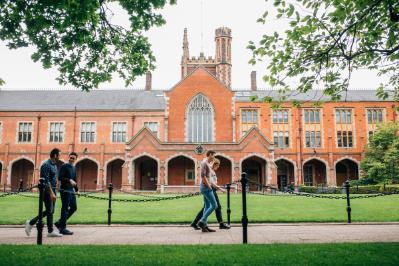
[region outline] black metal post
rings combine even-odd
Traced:
[[[111,182],[108,187],[109,193],[109,198],[108,213],[108,226],[112,225],[111,224],[111,220],[112,208],[111,210],[112,196],[113,186]]]
[[[227,221],[230,226],[231,219],[231,215],[230,202],[230,194],[231,184],[227,184],[226,186],[227,192]]]
[[[37,228],[38,232],[37,237],[37,245],[42,245],[42,241],[43,225],[43,204],[45,188],[45,181],[42,177],[41,179],[40,177],[38,186],[39,190],[39,200],[38,217]]]
[[[248,223],[247,212],[247,206],[246,197],[248,178],[247,180],[247,175],[244,171],[241,175],[242,193],[242,211],[243,213],[242,218],[243,236],[243,244],[247,244],[248,239],[247,238],[247,227]]]
[[[346,195],[347,202],[347,206],[346,210],[347,208],[348,219],[348,223],[351,223],[351,215],[350,198],[350,184],[348,179],[345,183]]]

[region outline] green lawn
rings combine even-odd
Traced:
[[[155,265],[324,265],[399,265],[399,243],[369,243],[365,244],[284,244],[262,245],[203,245],[181,246],[176,245],[106,246],[36,246],[0,245],[0,259],[1,265],[60,265]]]
[[[272,196],[248,195],[248,216],[249,222],[345,222],[347,218],[345,200],[336,200],[312,198],[293,196]],[[202,197],[196,197],[156,202],[136,203],[114,202],[112,208],[112,223],[129,223],[133,224],[144,223],[189,223],[203,205]],[[365,221],[379,221],[383,222],[394,221],[399,221],[399,195],[363,199],[352,199],[352,221],[356,222]],[[37,213],[37,198],[28,198],[14,195],[0,198],[0,209],[3,213],[0,217],[0,224],[20,224]],[[80,197],[78,201],[78,212],[71,218],[70,223],[81,224],[94,223],[99,224],[107,222],[108,201],[91,199]],[[232,215],[232,222],[241,222],[241,195],[232,195],[231,205]],[[226,194],[221,194],[220,197],[225,220],[227,219],[226,212]],[[118,194],[116,198],[142,198],[144,197],[122,194]],[[55,218],[59,217],[61,202],[57,200]],[[211,214],[210,222],[215,221],[215,215]],[[96,194],[106,198],[106,194]]]

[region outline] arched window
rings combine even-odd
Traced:
[[[187,113],[187,141],[196,143],[213,142],[213,129],[214,113],[213,108],[211,104],[207,98],[203,94],[199,94],[194,97],[190,104],[188,105],[186,115]]]

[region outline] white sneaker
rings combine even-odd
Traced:
[[[47,234],[47,237],[62,237],[63,235],[59,233],[54,230],[52,232]]]
[[[25,232],[27,236],[30,236],[32,228],[33,228],[33,225],[30,225],[30,220],[27,220],[25,223]]]

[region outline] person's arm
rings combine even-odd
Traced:
[[[45,179],[45,191],[50,193],[50,196],[53,202],[54,200],[55,202],[56,196],[53,191],[51,187],[50,178],[50,172],[51,170],[47,163],[43,165],[42,164],[40,176]]]

